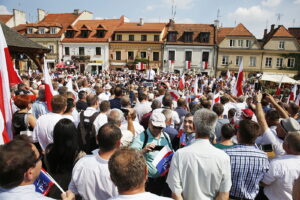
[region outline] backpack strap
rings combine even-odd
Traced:
[[[148,141],[148,137],[147,130],[145,130],[144,133],[145,136],[144,141],[142,148],[143,149],[146,145]]]
[[[84,111],[81,111],[80,116],[80,122],[78,128],[80,133],[80,137],[83,145],[86,144],[86,138],[85,140],[86,136],[86,132],[84,126]]]

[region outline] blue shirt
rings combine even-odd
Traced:
[[[121,98],[115,98],[110,100],[109,99],[111,109],[118,108],[116,109],[121,109]]]
[[[170,125],[167,125],[166,128],[165,127],[163,131],[167,133],[169,136],[171,140],[171,141],[177,136],[178,132],[177,130]]]
[[[49,113],[46,103],[42,101],[36,100],[38,101],[35,101],[32,105],[32,113],[35,117],[37,119],[42,115]]]
[[[148,176],[152,178],[155,178],[160,176],[156,168],[152,163],[152,162],[156,156],[159,152],[160,151],[154,151],[144,154],[148,168]],[[150,132],[149,127],[146,131],[146,133],[148,136],[148,140],[146,144],[146,145],[151,144],[153,144],[161,146],[172,145],[170,143],[170,139],[168,135],[166,134],[161,133],[161,135],[159,139],[154,138]],[[143,132],[136,137],[131,145],[131,147],[135,149],[142,150],[143,145],[145,140],[145,132]],[[170,146],[171,150],[173,148]]]
[[[232,182],[232,186],[230,191],[230,195],[237,198],[254,199],[259,191],[259,183],[263,178],[269,168],[269,163],[268,159],[267,154],[259,149],[255,146],[242,145],[238,144],[231,148],[225,149],[224,150],[230,157],[231,166]]]
[[[10,189],[8,189],[0,188],[0,199],[3,200],[55,200],[52,198],[50,198],[43,195],[42,194],[35,191],[35,187],[32,183],[31,185],[18,186],[14,188]]]

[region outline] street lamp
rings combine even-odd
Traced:
[[[147,49],[148,59],[148,69],[150,69],[150,58],[151,48],[149,48]]]

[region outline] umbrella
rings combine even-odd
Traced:
[[[64,63],[62,62],[59,63],[54,67],[59,68],[65,68],[66,67]]]

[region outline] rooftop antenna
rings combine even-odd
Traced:
[[[175,0],[172,0],[172,9],[171,18],[174,20],[176,13],[176,9]]]
[[[293,27],[295,27],[295,25],[296,19],[294,17],[293,22]]]
[[[234,26],[236,26],[236,22],[237,24],[236,19],[234,22]]]
[[[268,23],[269,23],[267,19],[266,21],[266,29],[268,29]]]
[[[217,14],[217,20],[220,20],[220,16],[221,18],[220,13],[220,9],[218,7]]]
[[[276,14],[277,18],[277,25],[279,25],[280,24],[280,20],[283,15],[284,14],[278,13]]]

